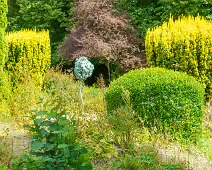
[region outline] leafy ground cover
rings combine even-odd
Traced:
[[[211,121],[211,104],[207,105],[207,115],[205,119],[204,137],[196,145],[188,143],[177,143],[170,139],[170,138],[153,134],[145,128],[140,125],[138,116],[135,120],[135,114],[131,106],[123,108],[116,111],[116,116],[108,116],[106,110],[106,103],[104,99],[104,94],[107,89],[100,83],[103,88],[92,87],[83,86],[84,114],[82,110],[81,100],[79,92],[80,82],[75,82],[73,75],[66,75],[54,70],[50,70],[46,76],[42,92],[33,87],[33,84],[26,82],[19,86],[11,98],[10,105],[12,109],[12,115],[3,116],[4,114],[1,115],[1,122],[4,122],[5,128],[5,121],[15,122],[20,130],[15,131],[9,128],[9,132],[4,139],[0,141],[1,145],[0,150],[0,163],[3,169],[7,169],[11,167],[13,162],[17,161],[17,152],[19,157],[23,154],[22,150],[28,151],[28,149],[13,150],[12,148],[19,148],[24,145],[27,149],[27,145],[20,141],[15,143],[15,146],[11,147],[11,137],[18,134],[23,134],[23,125],[33,123],[27,116],[31,116],[31,110],[50,111],[58,101],[62,101],[60,107],[68,111],[70,117],[77,121],[77,130],[78,134],[77,141],[87,149],[94,169],[141,169],[195,169],[210,169],[210,163],[212,160],[212,146],[211,142],[212,138]],[[1,129],[5,129],[2,124]],[[1,137],[3,133],[1,130]]]

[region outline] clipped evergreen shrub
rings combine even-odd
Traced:
[[[8,60],[6,64],[11,80],[14,84],[14,85],[18,85],[21,82],[28,80],[33,81],[39,86],[43,84],[44,75],[47,70],[49,69],[51,62],[51,49],[50,45],[49,32],[47,31],[36,32],[36,30],[23,30],[23,31],[12,33],[8,33],[7,38],[8,46],[9,50],[8,55]]]
[[[157,66],[175,70],[180,71],[186,72],[190,75],[194,76],[197,80],[203,84],[206,89],[206,94],[208,98],[212,98],[212,53],[212,23],[199,16],[195,18],[191,16],[186,17],[184,16],[174,22],[172,16],[169,22],[165,23],[161,26],[148,31],[146,38],[146,53],[148,61],[149,66]]]
[[[7,114],[8,107],[7,104],[7,98],[9,97],[10,93],[10,88],[9,88],[7,72],[5,70],[5,62],[7,59],[7,47],[5,30],[7,26],[7,16],[6,16],[8,9],[6,0],[1,0],[3,1],[0,1],[0,38],[0,114],[4,113]]]
[[[8,16],[8,22],[9,22],[7,30],[9,32],[19,31],[23,29],[30,29],[45,30],[49,30],[51,42],[52,60],[51,64],[54,66],[58,66],[60,64],[62,56],[58,53],[58,49],[63,41],[63,39],[70,33],[66,31],[66,28],[74,28],[76,24],[76,21],[74,21],[74,13],[77,1],[79,0],[21,0],[8,0],[8,9],[9,7]]]
[[[203,85],[196,81],[192,76],[188,76],[186,73],[176,72],[160,68],[150,68],[142,70],[135,70],[128,73],[114,81],[111,84],[105,95],[107,103],[107,109],[109,113],[123,106],[130,104],[135,111],[139,114],[143,121],[144,125],[152,130],[156,128],[157,133],[171,134],[175,138],[197,140],[200,135],[201,137],[202,129],[202,124],[204,116],[204,90]]]
[[[0,12],[1,16],[0,21],[0,50],[1,48],[0,53],[0,64],[1,72],[4,66],[7,54],[7,50],[6,39],[5,31],[7,26],[7,16],[6,16],[8,8],[7,6],[7,2],[6,0],[2,0],[1,2],[0,0]]]

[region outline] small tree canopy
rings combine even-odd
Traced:
[[[65,60],[73,61],[80,56],[86,56],[90,58],[100,59],[102,61],[107,61],[118,64],[124,73],[132,69],[141,68],[143,64],[145,59],[141,52],[141,49],[144,44],[138,40],[138,36],[134,28],[130,25],[126,15],[115,10],[113,5],[105,0],[100,1],[90,0],[82,0],[78,2],[78,6],[75,12],[75,15],[78,21],[78,28],[75,30],[70,30],[70,35],[65,41],[63,45],[60,50],[63,55]]]

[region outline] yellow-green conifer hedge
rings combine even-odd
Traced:
[[[4,69],[5,67],[5,62],[7,58],[7,49],[6,36],[5,32],[7,25],[7,17],[6,15],[8,10],[7,1],[8,0],[1,0],[0,3],[0,112],[1,118],[4,112],[6,114],[8,109],[7,104],[7,98],[9,97],[10,93],[10,89],[9,87],[7,74]]]
[[[211,98],[212,88],[212,26],[212,22],[206,20],[202,17],[199,16],[195,18],[191,16],[187,17],[183,16],[175,22],[171,16],[170,21],[166,23],[159,27],[153,28],[152,30],[148,30],[145,43],[146,45],[146,54],[148,61],[149,66],[158,66],[178,71],[182,71],[186,72],[190,75],[194,76],[197,80],[203,84],[206,89],[207,97]]]
[[[5,63],[6,55],[7,57],[7,52],[6,39],[5,30],[7,26],[7,15],[6,17],[8,7],[7,6],[7,0],[1,0],[0,3],[0,17],[1,15],[0,20],[0,65],[2,71],[3,68]]]
[[[42,85],[45,72],[49,69],[51,61],[51,51],[49,33],[48,31],[42,31],[38,32],[35,30],[23,30],[23,31],[12,33],[8,33],[7,38],[9,52],[8,50],[8,62],[6,63],[11,79],[11,80],[15,85],[26,80],[34,81],[37,85]]]

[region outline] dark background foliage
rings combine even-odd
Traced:
[[[211,11],[212,7],[212,1],[210,0],[113,0],[116,4],[117,9],[124,11],[126,10],[133,20],[133,25],[136,25],[139,31],[142,40],[144,40],[146,33],[148,28],[153,28],[153,27],[162,25],[162,23],[168,21],[169,19],[170,13],[175,19],[177,18],[183,14],[184,15],[188,15],[197,16],[198,14],[207,18],[208,19],[212,19]]]
[[[8,26],[7,31],[18,31],[25,28],[34,29],[32,28],[41,29],[46,29],[50,30],[50,34],[52,49],[52,64],[55,65],[59,64],[61,57],[58,53],[58,48],[68,33],[64,28],[72,28],[76,27],[76,22],[73,21],[74,15],[75,5],[78,0],[8,0],[8,5],[9,9],[8,14]],[[148,28],[152,28],[156,26],[161,25],[164,21],[168,21],[170,14],[171,14],[176,18],[182,14],[187,15],[189,14],[195,16],[199,15],[204,16],[208,19],[212,19],[212,15],[210,13],[212,6],[212,1],[208,0],[109,0],[114,2],[117,9],[121,11],[125,11],[129,14],[132,19],[132,24],[138,28],[141,39],[144,40],[146,33]]]
[[[58,47],[68,33],[64,28],[71,28],[75,27],[75,23],[73,20],[73,14],[76,0],[8,0],[9,11],[8,14],[8,26],[7,31],[18,31],[22,29],[35,29],[39,30],[46,29],[50,30],[50,35],[52,50],[52,64],[55,65],[60,62],[60,57],[57,51]]]

